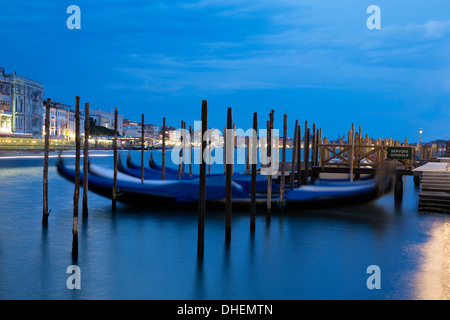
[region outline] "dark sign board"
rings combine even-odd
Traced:
[[[387,147],[387,158],[390,159],[395,160],[393,159],[402,160],[408,160],[412,158],[412,148],[410,147]]]

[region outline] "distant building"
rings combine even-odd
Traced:
[[[50,138],[59,139],[64,139],[69,141],[75,138],[76,125],[75,127],[75,111],[68,105],[58,102],[51,102],[50,109],[50,129],[49,127],[50,134]],[[84,112],[80,111],[80,135],[84,134]],[[48,101],[44,101],[42,111],[43,117],[42,115],[44,126],[45,124],[45,117],[46,113],[45,109]],[[43,133],[45,129],[43,126]]]
[[[0,68],[0,132],[11,133],[19,133],[26,134],[38,137],[42,136],[42,128],[43,124],[42,113],[43,85],[33,80],[13,74],[5,74],[3,68]]]
[[[169,126],[166,125],[165,130],[165,132],[163,132],[163,127],[162,124],[160,130],[159,134],[162,140],[162,137],[163,133],[165,137],[165,141],[170,144],[176,144],[180,139],[179,133],[176,130],[176,128]]]
[[[0,68],[0,133],[12,133],[12,119],[11,98],[11,84],[9,80],[5,77],[3,68]]]
[[[144,137],[150,139],[159,139],[159,126],[158,126],[151,124],[145,124],[144,127]]]
[[[134,138],[140,138],[141,136],[141,126],[137,125],[130,125],[124,126],[123,132],[123,136],[125,137]]]
[[[123,124],[124,130],[126,126],[137,126],[138,124],[137,122],[133,122],[133,121],[127,118],[123,119]]]
[[[90,118],[92,118],[95,124],[101,126],[114,130],[114,126],[115,114],[114,112],[107,112],[99,109],[97,110],[90,110]],[[123,115],[118,114],[117,126],[117,130],[119,135],[123,136],[124,123],[123,120]]]
[[[123,132],[125,137],[136,138],[141,138],[142,136],[142,124],[140,123],[137,124],[127,120],[127,124],[125,124],[125,119],[124,121],[124,125]],[[150,139],[159,140],[159,127],[155,125],[151,124],[145,124],[144,127],[144,139]]]

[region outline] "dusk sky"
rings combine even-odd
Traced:
[[[265,124],[270,110],[275,109],[275,127],[281,130],[283,113],[288,115],[289,134],[292,135],[294,120],[314,122],[324,130],[324,135],[332,139],[348,132],[352,122],[373,138],[385,137],[416,142],[419,137],[419,128],[423,128],[423,140],[445,139],[450,133],[450,2],[443,0],[412,1],[408,0],[347,0],[343,1],[319,0],[286,0],[96,1],[0,1],[0,67],[4,67],[6,73],[15,73],[42,82],[44,86],[44,97],[73,106],[76,94],[95,109],[111,110],[116,107],[123,116],[138,121],[143,112],[147,122],[160,125],[164,116],[169,124],[178,128],[182,119],[190,125],[200,118],[201,100],[208,99],[210,127],[223,128],[226,124],[226,108],[233,107],[234,121],[239,128],[251,128],[253,112],[258,112],[260,125]],[[66,11],[71,4],[81,8],[81,30],[69,30],[65,24],[70,15]],[[378,5],[381,10],[381,29],[369,30],[365,24],[370,15],[366,11],[369,5]]]

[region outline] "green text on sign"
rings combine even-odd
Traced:
[[[412,148],[410,147],[388,147],[387,150],[387,158],[392,160],[397,159],[401,160],[404,159],[406,160],[411,159],[412,153]]]

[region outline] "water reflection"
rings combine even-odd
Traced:
[[[322,209],[302,209],[280,212],[278,208],[273,208],[271,223],[266,223],[265,210],[259,208],[256,218],[256,231],[250,231],[250,209],[233,210],[231,242],[225,243],[225,210],[207,210],[205,225],[205,257],[199,262],[196,255],[197,233],[197,210],[193,208],[184,210],[168,209],[136,208],[118,203],[116,212],[111,212],[111,201],[89,192],[89,218],[79,220],[79,257],[74,261],[71,256],[73,184],[59,177],[52,159],[49,174],[49,205],[52,210],[47,228],[42,228],[42,178],[41,159],[36,159],[21,166],[19,161],[1,163],[0,177],[4,187],[0,192],[0,245],[0,298],[53,299],[333,299],[390,299],[394,298],[449,299],[448,287],[449,223],[442,215],[417,215],[417,191],[412,186],[412,179],[405,179],[404,197],[401,206],[396,206],[392,193],[369,204]],[[378,264],[382,271],[382,290],[370,291],[365,286],[367,265]],[[78,264],[82,271],[82,290],[74,291],[66,289],[66,268],[71,264]],[[94,162],[110,167],[112,158],[95,158]]]
[[[441,215],[442,221],[433,222],[428,234],[430,240],[416,248],[421,251],[420,268],[414,277],[415,298],[423,300],[450,300],[450,264],[449,260],[450,252],[450,218]]]

